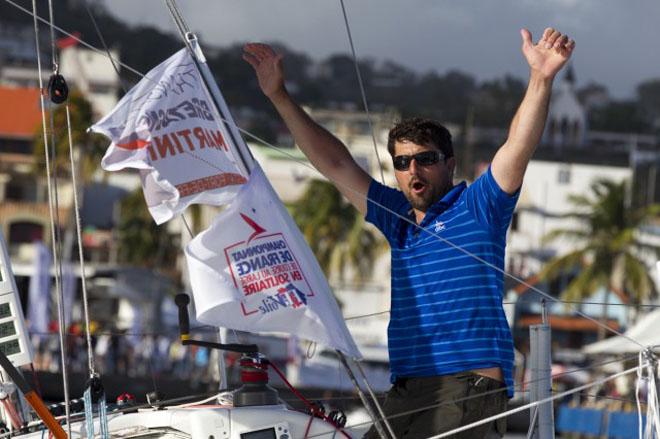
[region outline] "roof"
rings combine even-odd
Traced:
[[[580,316],[559,316],[553,315],[548,317],[548,325],[554,330],[558,330],[584,332],[597,332],[599,327],[597,322]],[[515,325],[522,328],[534,325],[542,324],[542,316],[536,315],[522,316]],[[619,330],[620,328],[619,324],[616,320],[608,319],[607,324],[608,327],[615,330]]]
[[[41,120],[40,97],[40,90],[36,88],[24,88],[4,87],[0,86],[0,121],[0,137],[21,138],[33,138]]]
[[[586,354],[605,354],[614,355],[624,353],[638,353],[643,346],[651,347],[657,352],[660,345],[660,334],[657,329],[660,324],[660,309],[656,309],[640,318],[637,323],[625,332],[624,336],[619,335],[585,346],[583,350]]]

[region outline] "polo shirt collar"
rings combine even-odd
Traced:
[[[437,202],[432,205],[428,210],[439,213],[445,210],[455,202],[458,198],[462,192],[467,186],[466,182],[462,180],[462,182],[456,185],[446,194]]]

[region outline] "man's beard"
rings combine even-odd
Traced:
[[[426,212],[428,208],[440,200],[449,190],[450,186],[443,188],[435,187],[427,182],[426,181],[422,181],[426,186],[426,190],[421,194],[413,194],[412,183],[404,193],[413,208],[422,212]]]
[[[427,191],[421,195],[415,195],[409,192],[407,198],[413,208],[420,211],[424,212],[428,211],[426,210],[437,201],[435,195],[432,191]]]

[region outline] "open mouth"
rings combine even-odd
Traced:
[[[415,194],[420,194],[424,192],[427,186],[426,184],[420,181],[415,181],[411,186],[412,192]]]

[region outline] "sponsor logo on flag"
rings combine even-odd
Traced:
[[[149,72],[117,105],[113,111],[90,128],[109,137],[112,141],[102,161],[102,167],[110,172],[132,167],[141,170],[143,189],[149,210],[158,224],[165,222],[183,211],[189,204],[196,203],[219,205],[229,202],[247,179],[245,174],[234,158],[235,147],[224,125],[214,113],[200,74],[188,51],[184,48]]]
[[[210,228],[201,233],[190,242],[185,251],[198,321],[207,324],[254,332],[285,332],[332,347],[356,358],[361,356],[347,329],[336,302],[321,270],[300,232],[263,174],[257,166],[232,204],[216,218]]]

